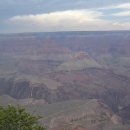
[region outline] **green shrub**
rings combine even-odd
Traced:
[[[0,107],[0,130],[45,130],[45,127],[41,126],[38,124],[38,120],[41,119],[37,116],[34,116],[29,113],[25,111],[26,110],[18,106],[16,107],[12,106],[8,106],[6,107]]]

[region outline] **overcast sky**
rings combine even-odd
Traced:
[[[36,32],[67,31],[79,31],[100,30],[130,30],[130,0],[0,0],[0,33],[6,33],[27,32]]]

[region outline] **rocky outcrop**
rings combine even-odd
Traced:
[[[87,101],[85,104],[84,104],[80,106],[72,108],[68,110],[62,110],[61,112],[57,113],[55,113],[55,115],[48,119],[45,120],[43,118],[42,122],[46,122],[46,120],[47,120],[47,125],[49,130],[59,130],[68,129],[72,130],[81,129],[86,130],[93,129],[100,130],[104,128],[106,124],[117,125],[121,125],[122,123],[122,121],[120,117],[114,114],[112,110],[106,105],[100,101],[95,99]]]
[[[72,100],[79,99],[85,100],[88,99],[99,99],[103,100],[106,104],[110,106],[114,112],[118,112],[118,108],[125,105],[129,105],[129,90],[129,78],[120,76],[113,73],[111,71],[99,69],[88,69],[83,71],[77,72],[56,72],[52,74],[46,75],[49,78],[40,78],[40,80],[37,79],[35,83],[35,77],[32,81],[28,78],[21,79],[13,78],[1,77],[0,80],[0,95],[9,95],[14,98],[19,99],[26,99],[31,98],[35,100],[43,99],[46,103],[52,103],[62,101]],[[47,79],[50,78],[49,80]]]

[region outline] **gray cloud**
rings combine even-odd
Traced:
[[[73,31],[77,30],[81,31],[94,30],[114,30],[127,29],[129,28],[130,30],[130,23],[114,22],[102,19],[103,15],[104,16],[103,12],[95,11],[91,9],[87,10],[79,9],[80,10],[76,10],[58,11],[50,13],[46,13],[34,15],[30,15],[16,16],[11,18],[6,22],[10,24],[10,27],[12,27],[12,31],[15,29],[13,28],[17,28],[17,32],[23,32],[48,31]]]
[[[24,26],[22,24],[22,22],[18,22],[14,24],[6,22],[7,20],[16,16],[27,16],[32,15],[36,16],[38,14],[47,14],[51,12],[61,11],[72,10],[87,9],[103,7],[108,6],[129,2],[129,0],[107,0],[109,1],[103,0],[1,0],[0,3],[0,31],[1,33],[6,32],[18,32],[20,29],[20,25]],[[31,25],[35,24],[34,28],[35,27],[37,27],[36,23],[34,23],[30,25],[28,25],[28,28],[31,28],[27,31],[35,31],[37,29],[33,29],[33,27]],[[53,30],[59,30],[61,26],[55,27],[53,25]],[[24,28],[21,28],[21,31],[26,31]],[[49,29],[49,26],[48,29],[49,30],[52,30],[52,28],[50,29]],[[18,28],[19,30],[16,29]]]
[[[103,0],[1,0],[0,3],[0,17],[3,18],[1,17],[5,18],[17,15],[35,14],[41,13],[45,13],[54,11],[78,9],[84,9],[100,7],[116,4],[125,2],[129,2],[129,0],[107,0],[109,1]]]

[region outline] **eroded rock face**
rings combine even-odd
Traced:
[[[50,130],[54,130],[61,129],[61,130],[66,129],[74,130],[78,129],[85,130],[94,129],[99,130],[104,128],[106,124],[119,125],[123,124],[122,123],[122,121],[120,117],[114,114],[112,110],[106,105],[100,101],[95,99],[91,100],[90,100],[86,103],[80,106],[73,108],[69,110],[65,110],[61,112],[54,114],[56,115],[46,121],[48,122],[47,125]],[[42,122],[46,122],[43,118]]]
[[[119,113],[120,117],[122,117],[124,125],[125,124],[130,124],[130,111],[129,113],[130,109],[130,105],[129,105],[127,106],[126,106],[120,109]]]
[[[38,99],[42,99],[47,103],[52,103],[62,101],[72,100],[79,99],[85,100],[86,99],[102,99],[105,103],[111,107],[114,112],[117,112],[119,107],[121,106],[128,105],[130,100],[129,89],[129,78],[118,75],[115,74],[108,70],[100,69],[86,69],[86,70],[78,72],[72,71],[71,73],[69,72],[57,72],[49,74],[45,74],[47,78],[42,77],[38,78],[41,80],[39,82],[35,82],[34,78],[33,80],[27,79],[26,78],[22,79],[2,77],[0,79],[0,94],[3,95],[9,95],[17,99],[25,99],[32,98],[37,100]]]

